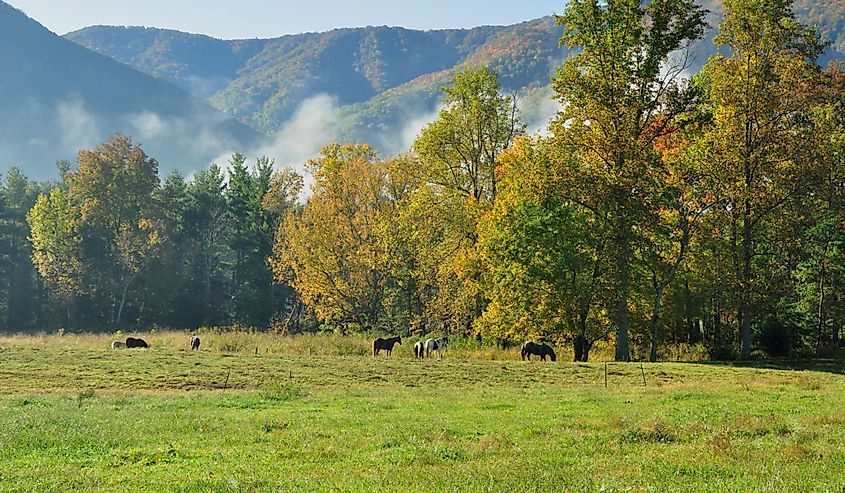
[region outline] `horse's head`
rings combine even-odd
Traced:
[[[555,362],[556,360],[556,356],[553,349],[550,347],[549,346],[548,353],[552,362]]]

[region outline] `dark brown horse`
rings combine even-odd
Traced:
[[[126,348],[148,348],[149,346],[147,342],[139,338],[127,337],[125,342]]]
[[[546,356],[550,357],[551,361],[556,361],[556,356],[552,348],[546,344],[538,344],[530,341],[523,344],[521,350],[521,354],[522,360],[528,359],[530,361],[531,354],[539,356],[542,361],[546,361]]]
[[[392,350],[395,344],[401,344],[401,337],[396,335],[395,337],[383,338],[376,338],[373,342],[373,357],[377,356],[380,350],[386,350],[388,356],[392,355]]]

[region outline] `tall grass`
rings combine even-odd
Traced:
[[[372,354],[372,341],[375,335],[304,334],[296,335],[281,335],[271,332],[242,328],[201,328],[196,331],[162,330],[152,329],[146,332],[72,333],[61,330],[54,333],[0,335],[0,346],[25,347],[43,349],[58,347],[84,349],[110,349],[112,341],[122,341],[129,336],[142,338],[154,348],[180,349],[189,350],[191,335],[198,335],[201,340],[201,351],[237,354],[253,353],[292,356],[364,356]],[[518,345],[504,348],[492,343],[471,337],[451,335],[444,357],[449,359],[466,360],[520,360],[520,349]],[[708,360],[707,350],[701,346],[675,345],[662,348],[660,360],[667,361],[699,362]],[[613,345],[600,340],[591,349],[590,362],[612,361],[614,356]],[[425,340],[428,336],[403,338],[402,344],[394,349],[393,357],[413,358],[413,343]],[[559,361],[571,361],[574,356],[570,345],[554,347]]]

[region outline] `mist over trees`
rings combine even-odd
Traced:
[[[157,161],[128,136],[117,135],[94,149],[81,151],[75,164],[61,163],[58,183],[36,183],[14,168],[0,182],[0,329],[13,332],[56,329],[111,330],[157,326],[185,328],[239,325],[290,333],[318,330],[406,334],[459,333],[502,343],[536,338],[571,345],[575,360],[586,362],[597,340],[615,345],[617,360],[660,359],[666,346],[703,345],[713,359],[837,354],[845,313],[845,207],[845,71],[840,63],[824,69],[817,62],[825,47],[813,29],[796,21],[788,0],[728,0],[715,42],[723,48],[700,72],[687,78],[684,50],[706,32],[705,11],[689,0],[573,0],[558,21],[563,27],[563,43],[580,53],[564,62],[554,77],[555,97],[563,107],[544,132],[527,136],[513,97],[502,94],[497,74],[487,68],[461,70],[444,90],[443,108],[403,155],[384,159],[367,144],[329,144],[306,167],[314,181],[306,191],[304,177],[262,156],[250,164],[240,153],[186,178],[176,172],[160,178]]]

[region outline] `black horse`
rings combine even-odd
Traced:
[[[539,356],[542,361],[546,361],[546,356],[550,357],[551,361],[556,361],[556,356],[552,347],[546,344],[538,344],[531,341],[523,343],[521,350],[521,355],[523,362],[526,358],[530,361],[531,354]]]
[[[401,336],[394,336],[396,337],[382,338],[376,338],[373,342],[373,357],[377,356],[380,350],[385,349],[389,357],[392,353],[392,350],[395,344],[401,344]]]
[[[139,338],[127,337],[125,344],[127,348],[149,348],[147,342]]]

